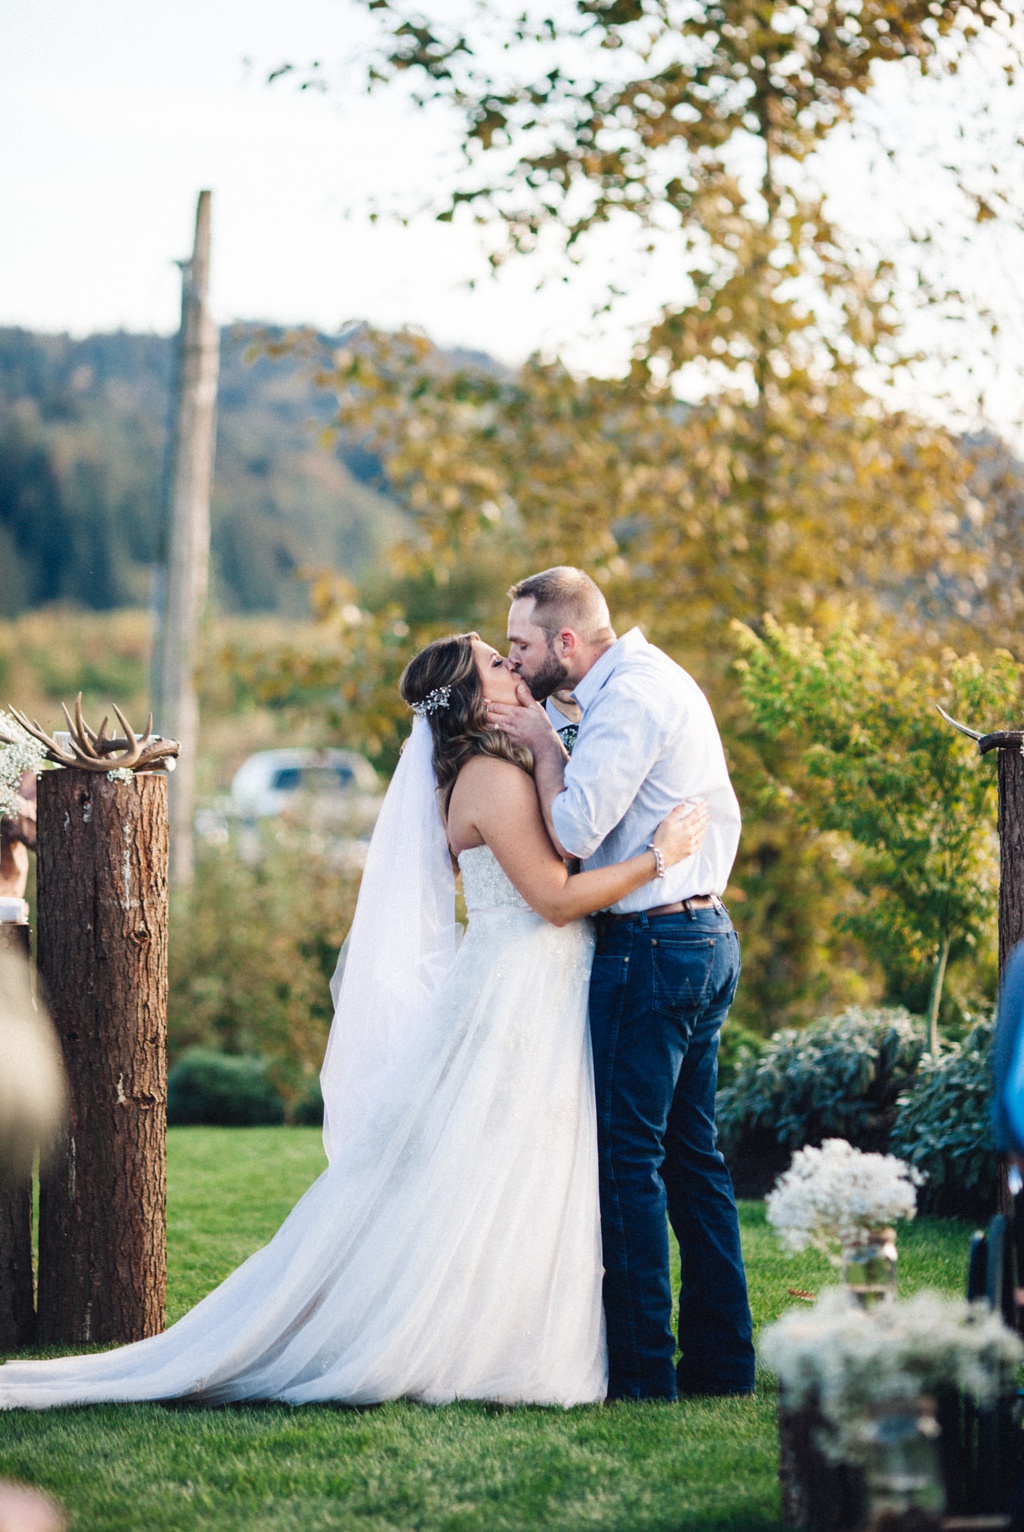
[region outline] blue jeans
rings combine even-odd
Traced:
[[[613,921],[597,916],[597,942],[589,997],[597,1099],[605,1305],[609,1354],[609,1398],[677,1398],[677,1392],[744,1392],[755,1387],[750,1313],[731,1178],[716,1144],[714,1116],[719,1034],[735,992],[740,969],[738,940],[725,909],[710,908],[674,915]],[[680,1247],[679,1364],[674,1366],[668,1222]]]

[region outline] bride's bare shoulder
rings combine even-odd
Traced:
[[[449,843],[457,853],[471,846],[489,842],[496,823],[514,822],[522,825],[538,812],[532,776],[511,762],[499,758],[480,755],[472,758],[461,769],[454,785],[448,807],[448,829]]]

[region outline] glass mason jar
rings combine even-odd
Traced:
[[[914,1526],[939,1528],[945,1505],[945,1491],[939,1447],[940,1430],[936,1416],[934,1398],[923,1395],[915,1398],[892,1400],[876,1407],[864,1424],[860,1434],[864,1446],[869,1513],[867,1523],[868,1530],[889,1524],[890,1520],[911,1511],[919,1513]]]
[[[895,1300],[897,1283],[897,1262],[896,1231],[891,1228],[864,1229],[860,1240],[842,1248],[842,1278],[850,1295],[864,1308],[869,1308],[877,1302]]]

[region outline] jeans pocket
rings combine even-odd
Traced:
[[[699,1010],[706,1000],[714,972],[717,937],[681,936],[660,936],[652,942],[652,996],[654,1009],[669,1016],[678,1016],[681,1012]]]

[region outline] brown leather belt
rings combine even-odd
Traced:
[[[603,911],[598,912],[598,918],[605,921],[616,922],[636,920],[642,915],[650,919],[708,908],[723,908],[721,899],[716,894],[706,896],[694,896],[687,899],[659,906],[643,911],[622,913]]]

